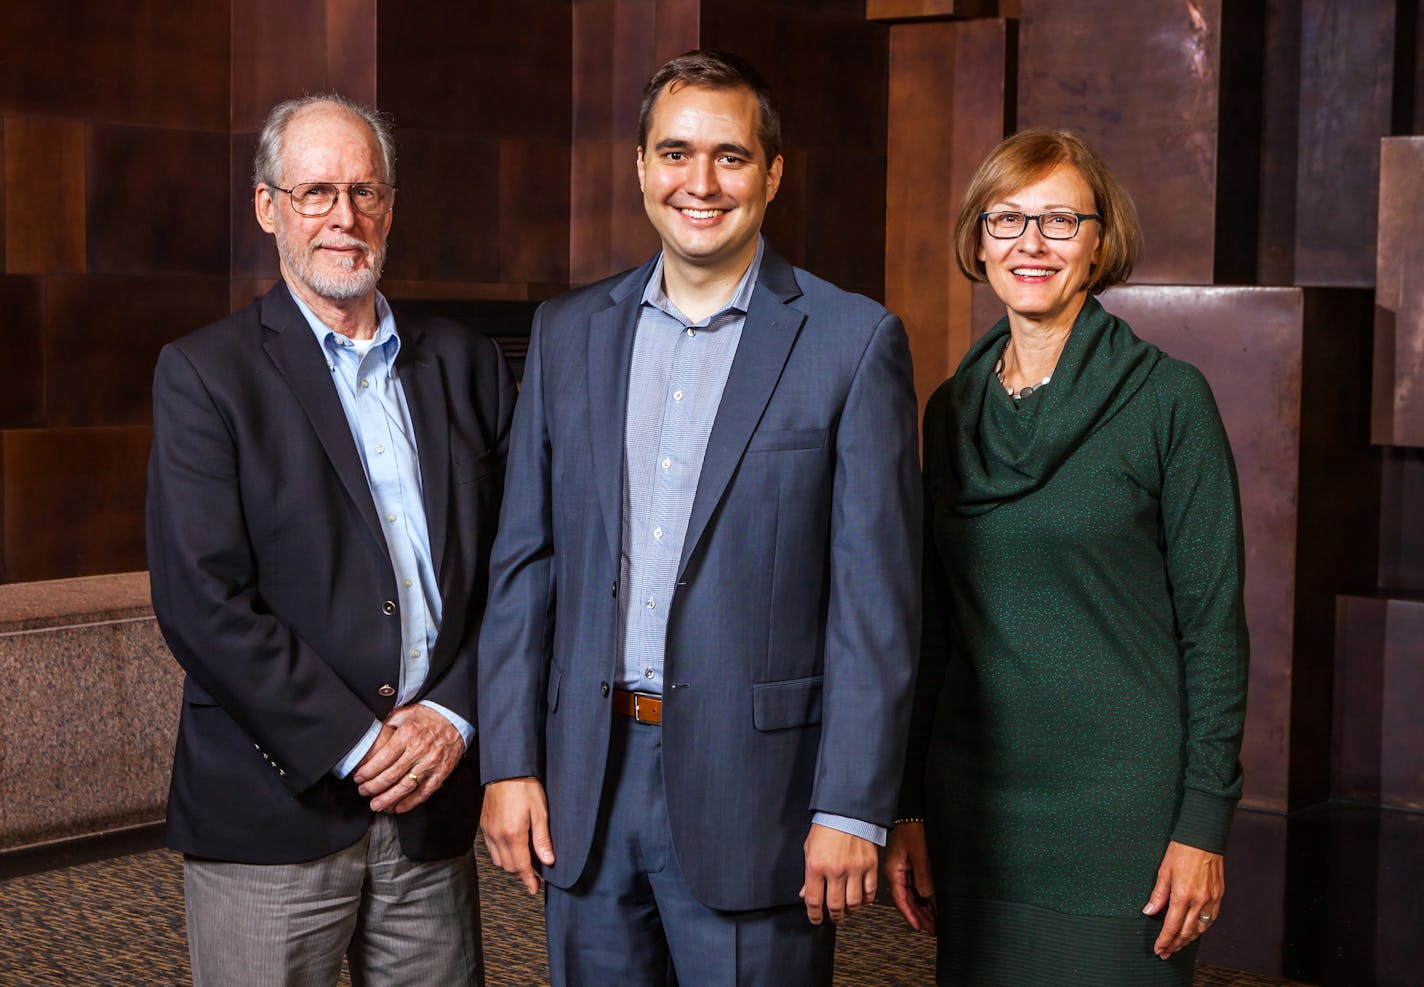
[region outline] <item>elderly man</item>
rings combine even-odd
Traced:
[[[167,843],[183,852],[190,950],[196,984],[332,984],[347,953],[355,983],[472,984],[483,981],[473,840],[481,796],[474,768],[475,653],[515,391],[509,368],[491,340],[442,320],[397,313],[377,290],[394,209],[393,143],[381,116],[335,95],[280,103],[263,126],[254,166],[256,217],[276,243],[282,279],[265,298],[164,348],[156,369],[147,519],[153,602],[165,638],[187,675],[169,799]]]
[[[536,318],[510,450],[508,491],[492,563],[492,589],[480,644],[481,762],[486,787],[483,825],[494,861],[537,891],[534,856],[544,873],[551,973],[555,984],[829,984],[835,923],[874,894],[876,862],[896,801],[918,633],[920,507],[914,395],[906,336],[896,316],[786,263],[759,235],[782,176],[779,120],[767,86],[736,56],[702,50],[673,59],[652,78],[644,93],[636,173],[663,249],[642,267],[544,304]]]

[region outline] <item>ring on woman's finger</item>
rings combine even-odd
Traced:
[[[1214,916],[1203,913],[1198,915],[1198,922],[1204,925],[1210,924],[1214,920]]]

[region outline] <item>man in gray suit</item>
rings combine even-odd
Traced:
[[[906,336],[896,316],[786,263],[760,237],[761,222],[783,176],[778,115],[763,80],[738,57],[704,50],[673,59],[652,78],[644,94],[636,172],[663,250],[640,268],[545,303],[536,317],[510,448],[504,507],[491,565],[491,593],[478,652],[484,829],[493,860],[537,892],[536,858],[546,879],[550,964],[554,984],[829,984],[836,923],[874,894],[877,852],[895,805],[918,636],[920,509],[914,396]]]

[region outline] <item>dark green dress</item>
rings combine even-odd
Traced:
[[[1142,915],[1169,839],[1221,853],[1242,782],[1238,757],[1244,720],[1248,645],[1242,597],[1244,559],[1235,466],[1210,389],[1196,368],[1163,355],[1089,297],[1048,385],[1015,403],[992,373],[1009,337],[1005,319],[969,351],[955,375],[932,396],[925,413],[926,548],[924,637],[901,815],[925,817],[938,905],[940,983],[977,987],[1190,985],[1195,947],[1162,962],[1151,951],[1162,921]]]

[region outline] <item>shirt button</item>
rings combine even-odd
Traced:
[[[375,452],[378,454],[383,454],[385,450],[383,445],[378,444],[375,448]]]
[[[413,581],[409,578],[403,580],[404,587],[410,587],[413,585]]]
[[[647,668],[645,671],[645,678],[650,679],[654,677],[655,673],[653,668]]]
[[[661,467],[665,470],[670,468],[672,462],[670,458],[664,458],[661,463]]]
[[[360,388],[364,389],[368,388],[369,384],[368,379],[362,378],[359,382]]]
[[[417,648],[411,648],[410,651],[410,658],[416,658],[420,657],[421,651]]]
[[[679,401],[679,402],[683,400],[683,391],[679,389],[674,392],[673,396],[675,401]]]
[[[655,539],[661,539],[663,536],[663,529],[656,527],[653,532]]]
[[[608,697],[610,690],[610,688],[607,682],[602,682],[600,686],[600,690],[602,697]]]
[[[388,698],[394,695],[396,690],[391,684],[387,683],[380,686],[377,691],[380,696]]]
[[[696,333],[695,329],[689,326],[686,331],[687,336],[691,338],[695,337]]]
[[[653,598],[649,598],[646,603],[646,607],[651,610],[655,609],[655,602]]]
[[[386,518],[388,522],[394,522],[396,519],[396,515],[392,514],[386,514]]]

